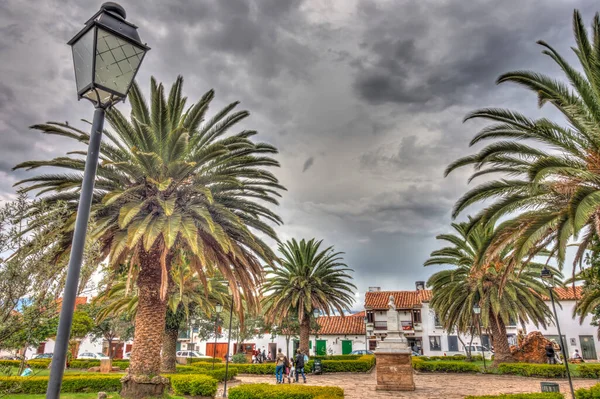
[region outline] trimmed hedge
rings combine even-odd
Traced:
[[[597,384],[587,389],[583,388],[578,389],[575,391],[575,395],[576,399],[599,399],[600,397],[600,384]]]
[[[100,367],[100,360],[94,359],[75,359],[69,362],[69,368],[74,369],[88,369],[92,367]],[[119,367],[121,371],[128,368],[130,363],[129,360],[112,360],[112,367]]]
[[[590,364],[587,363],[583,364],[578,364],[577,366],[577,370],[578,372],[580,377],[585,378],[593,378],[597,379],[600,378],[600,364]]]
[[[228,396],[231,399],[314,399],[319,397],[332,398],[336,399],[344,397],[344,392],[342,388],[337,387],[297,385],[293,385],[249,384],[244,384],[230,389]]]
[[[26,359],[25,363],[30,365],[32,369],[44,369],[48,368],[50,363],[50,359],[33,359],[28,361]],[[16,367],[20,367],[21,361],[19,360],[0,360],[0,366]]]
[[[217,358],[212,359],[204,358],[186,358],[187,360],[187,365],[191,365],[197,363],[207,363],[212,364],[213,362],[216,363],[224,363],[223,359]]]
[[[454,355],[452,356],[421,356],[415,357],[421,359],[425,361],[463,361],[467,359],[466,355]],[[482,361],[483,359],[484,358],[480,355],[474,355],[470,357],[474,361]]]
[[[207,370],[199,369],[194,367],[186,366],[182,366],[177,368],[177,374],[167,374],[163,376],[170,378],[180,375],[205,375],[210,376],[221,382],[225,380],[225,368],[217,368],[214,370]],[[228,380],[232,380],[238,374],[238,370],[230,367],[227,374],[228,376]]]
[[[370,356],[375,357],[372,355],[328,355],[324,356],[312,356],[311,359],[330,360],[340,360],[344,361],[351,360],[357,360],[364,356]]]
[[[481,371],[479,366],[468,362],[456,361],[425,361],[418,358],[413,358],[412,364],[414,369],[419,371],[428,372],[462,373],[477,373]]]
[[[180,395],[200,396],[209,397],[214,397],[217,391],[217,387],[218,383],[216,379],[206,375],[174,375],[170,380],[172,388],[175,394]]]
[[[67,393],[86,392],[98,392],[100,391],[113,392],[119,391],[121,387],[121,381],[122,375],[85,375],[77,376],[65,375],[62,383],[61,392]],[[13,394],[19,393],[30,394],[45,394],[48,384],[49,376],[38,376],[34,377],[0,377],[0,391],[9,392]]]
[[[529,393],[507,394],[495,395],[473,396],[468,396],[464,399],[564,399],[564,395],[560,393]]]
[[[498,372],[501,374],[509,374],[530,377],[559,378],[565,377],[566,373],[564,365],[537,364],[521,363],[502,363],[498,365]]]

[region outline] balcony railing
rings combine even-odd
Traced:
[[[374,329],[377,330],[387,330],[387,321],[375,321],[374,325]]]

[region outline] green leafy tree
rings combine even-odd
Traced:
[[[572,48],[580,65],[571,65],[557,51],[544,41],[539,41],[545,55],[551,58],[567,79],[558,80],[537,72],[520,70],[503,74],[498,78],[497,83],[512,82],[536,93],[540,107],[548,104],[559,112],[565,120],[564,124],[545,118],[530,118],[514,110],[490,108],[477,110],[466,116],[465,120],[484,120],[492,122],[474,137],[470,144],[493,141],[477,153],[457,160],[447,168],[446,174],[460,167],[472,165],[476,171],[470,179],[498,172],[510,177],[484,182],[465,194],[456,204],[452,215],[456,216],[469,206],[486,200],[492,203],[475,216],[476,220],[492,224],[504,216],[513,218],[499,225],[497,236],[491,246],[493,252],[499,250],[505,245],[511,245],[516,253],[515,260],[529,259],[540,249],[551,245],[558,261],[562,267],[569,240],[577,236],[582,238],[575,259],[576,264],[581,260],[592,238],[600,233],[600,48],[600,14],[595,14],[589,35],[579,12],[575,10],[573,16],[573,27],[576,46]],[[507,272],[521,265],[516,262],[507,268]]]
[[[454,268],[434,273],[426,283],[432,288],[433,294],[430,305],[436,312],[444,328],[449,331],[455,330],[460,333],[473,333],[472,327],[478,322],[474,317],[473,308],[476,303],[481,307],[481,325],[491,330],[495,352],[494,363],[498,363],[514,361],[510,351],[506,330],[511,321],[531,322],[537,325],[545,326],[551,315],[543,299],[547,291],[540,277],[540,273],[545,265],[530,261],[520,273],[506,273],[507,265],[511,262],[512,252],[510,247],[492,257],[486,253],[487,246],[494,236],[495,232],[493,226],[479,224],[472,228],[469,223],[453,223],[455,234],[441,234],[437,238],[451,244],[433,252],[424,265],[450,265]],[[559,271],[552,270],[560,276]]]
[[[356,289],[348,272],[352,271],[343,261],[340,252],[336,252],[330,247],[320,250],[321,242],[314,239],[297,241],[293,239],[278,246],[282,256],[280,260],[281,266],[267,268],[268,277],[263,287],[264,302],[263,307],[265,314],[269,320],[275,323],[280,323],[291,315],[297,315],[300,325],[300,349],[307,354],[308,350],[311,320],[315,309],[328,315],[337,311],[343,315],[350,307],[354,301],[354,293]]]
[[[130,315],[126,313],[117,314],[101,317],[104,304],[94,301],[86,306],[86,310],[90,316],[94,321],[94,327],[91,329],[90,334],[93,340],[105,340],[108,345],[108,355],[111,360],[115,355],[112,344],[116,341],[127,341],[133,338],[134,326]]]
[[[130,275],[137,282],[138,300],[128,390],[136,394],[139,381],[149,375],[157,375],[160,371],[160,355],[163,330],[155,327],[165,325],[169,272],[180,248],[189,258],[191,266],[201,277],[216,269],[232,284],[238,283],[248,303],[253,306],[259,306],[254,290],[262,275],[262,263],[271,264],[276,257],[258,234],[276,239],[276,233],[266,222],[278,224],[282,221],[266,204],[276,204],[282,186],[268,169],[279,165],[271,156],[278,151],[271,145],[252,141],[257,131],[247,130],[230,134],[237,123],[249,116],[248,111],[234,111],[238,102],[230,104],[210,118],[206,118],[208,108],[215,96],[212,90],[191,106],[186,107],[187,98],[182,95],[183,79],[179,76],[167,95],[164,86],[151,79],[150,106],[146,102],[137,84],[133,85],[128,96],[131,106],[131,115],[128,120],[116,107],[107,111],[107,121],[112,129],[104,132],[106,140],[102,144],[91,213],[96,225],[89,238],[99,244],[113,266],[127,264],[131,265]],[[65,168],[74,172],[67,174],[43,174],[18,182],[28,190],[42,190],[48,202],[65,201],[72,218],[77,209],[85,152],[79,151],[52,160],[23,162],[16,169]],[[58,135],[85,144],[89,142],[89,134],[70,125],[50,122],[32,127],[46,134]],[[68,252],[72,234],[72,224],[67,224],[61,246]],[[235,290],[234,299],[241,310],[240,291]]]

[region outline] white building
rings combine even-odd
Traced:
[[[373,287],[365,294],[365,307],[368,321],[374,324],[374,333],[369,342],[371,350],[375,350],[377,341],[382,339],[386,336],[387,322],[386,314],[390,295],[394,296],[396,308],[399,314],[405,335],[412,348],[425,355],[431,356],[450,355],[464,353],[464,347],[461,340],[468,345],[470,339],[466,337],[459,337],[446,331],[440,326],[435,313],[429,306],[432,291],[424,289],[424,282],[417,282],[415,291],[381,291],[378,287]],[[597,337],[597,327],[590,325],[591,317],[586,317],[581,325],[572,316],[576,301],[581,296],[581,287],[567,289],[559,288],[554,289],[558,318],[569,355],[577,348],[585,360],[597,360],[600,347],[600,342]],[[539,330],[546,338],[559,340],[556,325],[551,324],[546,328],[536,328],[533,324],[515,325],[507,326],[507,335],[511,344],[516,344],[516,336],[520,328],[525,334]],[[490,348],[489,336],[483,334],[481,345]],[[473,343],[479,344],[479,337],[475,337]],[[551,304],[548,299],[546,303],[551,310]]]

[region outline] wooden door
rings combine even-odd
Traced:
[[[214,341],[213,343],[206,343],[206,353],[204,353],[208,356],[214,357],[218,359],[224,359],[227,352],[227,343],[216,343],[216,345],[215,345]],[[216,351],[215,352],[215,347],[216,347]]]
[[[316,355],[320,356],[324,356],[327,355],[327,341],[325,340],[316,340]]]
[[[351,353],[352,351],[352,341],[348,340],[342,340],[342,355],[346,355]]]
[[[593,360],[597,359],[597,358],[593,336],[579,336],[581,346],[582,354],[583,359],[588,360]]]

